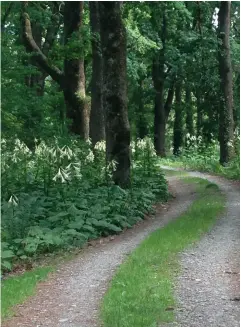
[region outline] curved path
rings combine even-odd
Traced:
[[[99,326],[98,321],[98,314],[99,304],[117,267],[121,264],[125,257],[143,240],[153,231],[163,226],[186,210],[193,200],[195,195],[190,187],[178,181],[174,178],[170,178],[170,186],[172,193],[175,193],[176,198],[164,206],[158,205],[157,210],[157,214],[149,219],[143,221],[131,229],[127,230],[114,238],[110,238],[108,243],[105,238],[96,246],[85,248],[82,253],[76,257],[70,262],[66,263],[59,268],[56,273],[52,275],[48,281],[40,284],[36,295],[30,299],[23,305],[18,306],[15,317],[10,320],[3,323],[1,327],[92,327]]]
[[[130,252],[153,231],[163,226],[186,210],[193,200],[195,195],[189,186],[178,181],[174,178],[169,178],[171,189],[175,191],[177,197],[167,205],[159,205],[155,216],[151,217],[116,237],[102,240],[96,245],[84,249],[80,255],[62,266],[45,283],[41,283],[35,296],[30,299],[23,305],[19,305],[16,311],[16,315],[10,320],[3,323],[3,327],[98,327],[98,310],[100,302],[116,269]],[[236,280],[238,274],[224,273],[228,268],[230,272],[237,272],[238,242],[239,238],[238,231],[238,190],[234,189],[231,184],[223,183],[215,179],[216,183],[220,185],[228,195],[228,213],[229,219],[223,217],[212,232],[204,238],[204,246],[198,247],[190,253],[186,252],[182,258],[183,265],[187,264],[185,271],[186,276],[181,276],[177,284],[177,293],[179,302],[186,305],[178,308],[177,319],[183,322],[182,327],[199,327],[203,326],[218,327],[238,327],[238,306],[235,301],[230,301],[230,297],[237,297]],[[223,325],[211,322],[212,319],[219,319],[218,311],[223,313],[220,321],[224,321]],[[205,256],[198,260],[202,250]],[[212,279],[212,283],[207,285],[206,281]],[[211,315],[207,314],[212,310],[216,311]],[[193,286],[200,286],[194,291]],[[197,323],[193,320],[198,315]],[[193,274],[195,269],[199,275]],[[200,292],[204,286],[204,293]],[[200,173],[198,177],[204,177]],[[210,311],[208,305],[212,305]],[[231,324],[226,322],[231,320]]]
[[[165,326],[176,327],[236,327],[240,326],[240,303],[239,301],[240,293],[239,287],[240,269],[240,198],[239,185],[235,182],[229,181],[223,178],[211,176],[210,175],[196,172],[188,172],[190,176],[205,178],[212,182],[216,183],[226,195],[227,205],[225,213],[217,222],[213,229],[202,238],[200,242],[195,246],[181,254],[180,257],[182,272],[177,281],[175,289],[178,306],[176,313],[176,323],[168,324]]]

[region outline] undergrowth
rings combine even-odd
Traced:
[[[197,190],[199,194],[199,198],[195,200],[189,209],[176,220],[171,222],[165,227],[154,232],[132,253],[124,264],[122,264],[114,277],[108,290],[104,298],[101,309],[101,316],[104,327],[158,327],[161,323],[172,321],[174,317],[173,310],[175,306],[175,302],[173,294],[173,281],[175,274],[179,271],[178,258],[178,253],[198,240],[204,233],[208,231],[215,221],[216,217],[224,209],[224,198],[217,186],[213,187],[209,187],[210,184],[206,181],[195,178],[188,178],[187,182],[197,183]]]
[[[223,176],[229,179],[240,179],[240,146],[239,137],[237,134],[233,144],[230,144],[230,146],[234,147],[236,155],[227,165],[223,166],[219,163],[219,145],[213,138],[208,145],[204,142],[201,136],[197,137],[186,134],[186,147],[180,150],[180,155],[176,156],[172,155],[165,158],[161,159],[161,164],[162,164],[174,167],[181,167],[185,169],[194,170],[213,173],[217,175]]]
[[[49,253],[61,249],[70,249],[74,247],[80,247],[90,239],[121,232],[124,228],[129,228],[152,210],[152,203],[158,200],[165,201],[168,197],[167,184],[163,174],[156,165],[157,159],[152,142],[147,138],[131,144],[132,154],[132,165],[131,188],[125,190],[112,183],[112,174],[116,167],[116,162],[105,163],[105,142],[98,142],[93,149],[91,142],[84,142],[77,139],[58,139],[46,142],[35,140],[35,148],[31,150],[19,140],[11,141],[2,140],[2,237],[2,268],[3,272],[13,269],[15,264],[24,263],[35,259],[40,255]]]

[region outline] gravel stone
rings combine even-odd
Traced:
[[[25,303],[17,307],[15,316],[11,319],[2,323],[2,327],[34,327],[38,326],[45,327],[96,327],[100,325],[98,320],[99,306],[100,302],[108,287],[109,282],[114,274],[116,270],[126,257],[139,244],[152,232],[162,227],[185,211],[194,199],[195,195],[192,189],[187,185],[171,177],[170,182],[171,192],[175,194],[175,199],[166,204],[160,204],[156,206],[157,214],[153,217],[149,217],[132,228],[127,230],[115,237],[107,238],[108,242],[104,239],[100,240],[93,246],[84,249],[82,254],[76,257],[70,262],[63,264],[46,282],[40,283],[36,295],[31,298]]]
[[[163,226],[183,213],[195,198],[195,194],[190,186],[179,181],[173,176],[169,178],[171,189],[175,194],[175,198],[166,205],[157,205],[157,213],[154,218],[150,217],[132,228],[117,236],[92,242],[93,246],[84,249],[81,254],[59,268],[46,282],[40,283],[36,295],[17,307],[15,316],[1,325],[5,327],[99,327],[98,315],[100,302],[108,287],[110,281],[116,270],[126,257],[143,240],[153,231]],[[194,172],[189,175],[207,179],[218,184],[227,197],[227,211],[217,222],[214,228],[204,236],[200,242],[180,255],[180,260],[182,268],[182,272],[176,281],[175,290],[178,306],[175,311],[176,317],[176,322],[161,325],[161,327],[239,327],[239,301],[233,299],[239,299],[239,190],[237,185],[224,179]]]
[[[189,176],[205,178],[219,186],[221,190],[226,196],[226,209],[224,214],[217,221],[214,227],[202,238],[200,242],[180,255],[180,260],[182,269],[182,273],[177,279],[175,287],[175,291],[178,304],[178,308],[183,310],[176,310],[176,322],[178,327],[236,327],[240,326],[240,306],[239,297],[240,291],[239,287],[240,283],[240,192],[237,183],[222,178],[196,172],[190,172]],[[169,324],[169,327],[176,326],[175,324]]]

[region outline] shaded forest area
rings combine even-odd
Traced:
[[[3,270],[11,270],[15,263],[28,262],[42,254],[62,249],[82,246],[87,240],[115,233],[130,227],[152,210],[152,204],[158,200],[163,201],[168,198],[167,184],[159,163],[181,164],[188,168],[206,170],[233,178],[239,178],[240,63],[240,5],[239,1],[143,2],[24,1],[18,2],[2,2],[1,32],[2,40],[2,261]]]

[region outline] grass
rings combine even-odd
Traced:
[[[53,271],[53,267],[41,267],[31,271],[23,273],[22,275],[18,276],[11,277],[7,279],[2,281],[1,290],[1,311],[2,315],[0,316],[4,319],[11,317],[14,313],[13,309],[15,305],[23,303],[28,297],[34,295],[38,282],[45,280],[48,276],[49,272]]]
[[[209,162],[205,162],[205,160],[203,159],[198,160],[194,158],[193,160],[190,160],[190,158],[180,157],[176,157],[172,156],[165,158],[160,159],[160,164],[169,166],[175,168],[181,168],[189,170],[193,170],[205,172],[224,177],[228,179],[235,180],[239,180],[240,176],[240,170],[239,155],[237,155],[237,157],[233,159],[230,163],[230,164],[225,167],[219,164],[220,163],[215,161]]]
[[[178,171],[166,169],[161,168],[162,171],[164,172],[165,176],[170,177],[174,176],[181,177],[188,176],[188,173],[184,171]]]
[[[154,232],[131,254],[125,263],[121,265],[110,286],[103,300],[101,310],[101,317],[104,327],[157,327],[162,322],[171,322],[174,318],[173,309],[175,306],[175,301],[173,291],[173,284],[175,275],[179,272],[180,268],[178,262],[178,253],[199,240],[202,235],[209,230],[214,223],[217,217],[224,208],[225,199],[215,184],[210,184],[208,181],[197,178],[185,178],[186,183],[195,183],[198,194],[198,199],[193,202],[189,209],[176,220],[171,222],[165,227]]]

